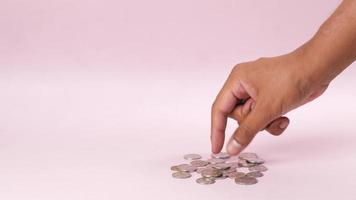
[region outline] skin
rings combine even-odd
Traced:
[[[273,135],[280,135],[287,127],[289,123],[289,118],[282,116],[290,111],[311,101],[320,96],[327,88],[331,81],[356,59],[356,0],[344,0],[337,9],[322,25],[314,36],[302,46],[291,52],[277,57],[261,58],[257,60],[238,64],[234,67],[221,90],[218,94],[212,106],[211,117],[211,131],[212,153],[219,153],[223,147],[224,143],[226,125],[228,117],[235,119],[240,124],[234,132],[227,145],[227,152],[232,155],[236,155],[249,145],[255,136],[259,131],[266,130]]]

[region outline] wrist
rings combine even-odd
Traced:
[[[306,84],[310,86],[321,87],[329,85],[332,80],[336,77],[339,72],[336,69],[335,65],[326,58],[322,51],[311,41],[309,41],[291,53],[295,59],[298,64],[296,65],[297,69],[296,70],[300,73],[301,77],[300,78],[305,80]]]
[[[327,88],[332,79],[329,72],[327,67],[319,60],[314,58],[316,55],[314,52],[310,51],[308,44],[304,44],[304,45],[295,50],[289,54],[285,55],[288,60],[289,65],[288,67],[291,74],[290,76],[295,85],[300,93],[301,97],[309,97],[317,91],[319,91],[323,88]]]

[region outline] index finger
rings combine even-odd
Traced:
[[[225,137],[225,133],[228,115],[232,112],[239,102],[239,100],[243,99],[245,95],[241,95],[243,94],[241,86],[241,84],[237,83],[235,93],[233,89],[228,86],[228,80],[219,93],[214,102],[212,107],[211,118],[211,133],[212,153],[219,153],[223,146]]]

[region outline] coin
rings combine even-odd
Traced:
[[[201,160],[194,160],[190,162],[191,165],[197,167],[203,167],[209,164],[209,162]]]
[[[178,170],[178,171],[187,172],[193,172],[197,170],[197,167],[187,164],[182,164],[177,166]]]
[[[198,168],[196,172],[199,174],[201,174],[203,170],[211,168],[212,167],[201,167],[203,168]]]
[[[242,159],[254,158],[258,158],[257,154],[249,152],[244,152],[240,154],[239,153],[239,158]]]
[[[242,176],[244,177],[239,177],[235,178],[235,182],[236,184],[245,185],[250,185],[255,184],[259,181],[256,178],[248,176]]]
[[[183,169],[190,166],[189,164],[179,164],[181,165],[172,166],[171,169],[175,171],[182,171],[182,169]]]
[[[228,176],[224,174],[220,175],[222,176],[214,177],[215,180],[222,180],[227,178]]]
[[[265,161],[263,159],[259,158],[248,158],[245,160],[249,163],[256,164],[263,164]]]
[[[212,164],[224,163],[226,161],[224,159],[214,158],[210,158],[212,159],[208,159],[207,161]]]
[[[175,165],[176,166],[171,166],[171,168],[169,168],[173,171],[179,171],[179,167]]]
[[[253,178],[258,178],[263,176],[263,173],[259,171],[253,171],[248,173],[247,172],[246,176],[255,177]]]
[[[211,165],[211,167],[219,170],[225,170],[230,168],[230,165],[225,163],[219,163]]]
[[[256,164],[247,162],[246,160],[242,159],[241,158],[238,162],[239,166],[242,167],[251,167],[256,166]]]
[[[184,164],[174,165],[170,168],[173,172],[172,177],[179,179],[186,179],[192,176],[194,172],[201,174],[201,177],[195,180],[197,183],[206,185],[215,183],[216,180],[222,180],[228,178],[233,178],[236,184],[246,185],[250,185],[255,184],[259,181],[256,179],[265,175],[261,172],[264,172],[268,170],[262,163],[264,163],[264,160],[258,157],[256,153],[245,152],[239,155],[239,157],[230,159],[229,154],[222,152],[217,154],[212,154],[210,159],[206,160],[201,160],[201,156],[197,154],[187,154],[183,156],[185,160],[190,160],[190,164]]]
[[[195,160],[203,158],[198,154],[186,154],[185,156],[184,154],[184,159],[189,160]]]
[[[198,178],[196,181],[198,184],[207,185],[215,183],[215,180],[211,178],[200,177],[202,178]]]
[[[231,168],[238,168],[239,166],[238,162],[230,162],[226,164],[230,165]]]
[[[222,159],[226,159],[230,158],[230,155],[227,153],[225,152],[221,152],[217,154],[212,154],[211,157],[214,158]]]
[[[205,170],[201,171],[201,175],[204,177],[208,178],[213,177],[217,177],[222,176],[222,172],[219,170],[211,168],[207,168],[209,169],[203,169]]]
[[[176,172],[172,174],[172,176],[173,178],[182,179],[190,178],[192,175],[188,172],[184,172],[178,171],[180,172]]]
[[[261,164],[262,165],[258,165],[250,167],[249,168],[250,171],[257,171],[264,172],[268,170],[266,166],[265,168],[265,166]]]
[[[246,174],[242,172],[232,172],[228,174],[227,174],[229,178],[236,178],[245,176]]]
[[[236,172],[236,168],[232,167],[231,167],[228,169],[222,170],[223,175],[224,174],[227,174],[232,172]]]

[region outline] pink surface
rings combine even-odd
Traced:
[[[213,185],[203,186],[196,184],[193,180],[178,180],[171,178],[169,166],[183,162],[182,154],[196,152],[208,157],[210,150],[210,106],[233,64],[262,56],[272,56],[288,52],[310,38],[320,25],[334,9],[340,1],[279,1],[275,0],[223,1],[212,0],[180,1],[135,1],[33,0],[2,0],[0,5],[0,199],[13,200],[84,199],[224,199],[354,199],[356,195],[356,135],[354,127],[356,112],[355,78],[356,74],[355,64],[338,77],[322,97],[300,109],[290,113],[291,125],[282,137],[274,137],[262,132],[248,149],[266,159],[269,170],[257,185],[244,187],[234,184],[232,180],[220,181]],[[232,121],[227,129],[229,135],[235,125]]]

